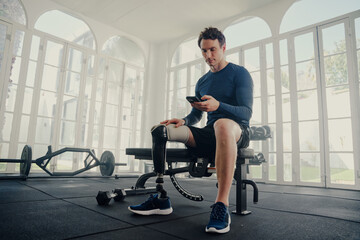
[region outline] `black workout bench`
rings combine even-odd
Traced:
[[[194,177],[209,177],[215,172],[214,161],[203,158],[199,158],[195,156],[187,149],[176,149],[167,149],[166,157],[166,161],[168,168],[164,174],[170,177],[171,181],[177,190],[185,197],[194,201],[203,201],[203,196],[191,193],[183,188],[176,179],[175,174],[187,172]],[[251,185],[254,191],[253,196],[253,202],[258,203],[258,189],[256,184],[254,181],[246,179],[246,175],[248,171],[248,165],[259,165],[266,160],[265,159],[254,155],[254,150],[249,148],[238,149],[238,154],[234,176],[236,183],[236,209],[233,213],[241,215],[246,215],[250,213],[247,209],[247,196],[246,185]],[[126,155],[134,155],[136,159],[147,160],[152,160],[151,148],[126,148]],[[135,187],[132,188],[133,194],[138,194],[135,192],[143,193],[147,189],[151,192],[154,188],[149,189],[144,186],[146,182],[150,177],[154,177],[157,175],[153,172],[149,173],[146,173],[140,176],[137,181]],[[178,163],[180,162],[190,163],[185,167],[173,168],[173,163]]]

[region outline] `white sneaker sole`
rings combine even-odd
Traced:
[[[226,228],[222,229],[217,229],[213,227],[208,228],[206,227],[205,231],[209,233],[226,233],[230,231],[230,228],[229,224]]]
[[[134,213],[141,215],[168,215],[172,213],[173,211],[172,207],[171,207],[167,209],[154,209],[146,211],[138,210],[134,210],[129,207],[128,208],[129,210]]]

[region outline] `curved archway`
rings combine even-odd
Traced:
[[[143,67],[145,66],[145,59],[144,55],[142,51],[136,43],[129,39],[125,37],[118,36],[114,36],[110,38],[104,43],[102,50],[102,53],[113,57],[122,61]]]
[[[271,32],[270,28],[266,22],[262,18],[258,17],[246,17],[239,20],[234,23],[228,27],[224,30],[224,34],[226,38],[226,43],[227,49],[229,49],[240,46],[266,38],[271,37]],[[256,31],[253,30],[256,29]]]
[[[52,10],[47,12],[46,12],[39,17],[35,24],[35,29],[42,31],[55,36],[80,45],[92,49],[96,50],[95,43],[95,39],[93,33],[89,27],[84,21],[80,19],[58,10]]]
[[[11,0],[4,0],[0,2],[0,16],[23,25],[26,25],[26,15],[23,7],[21,2],[17,0],[9,1]]]
[[[339,1],[337,0],[319,0],[315,1],[309,0],[302,0],[294,3],[288,10],[285,14],[281,22],[280,29],[280,34],[304,27],[332,18],[360,9],[360,1],[356,0]],[[311,9],[321,9],[321,11],[311,11]]]

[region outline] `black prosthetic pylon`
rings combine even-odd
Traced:
[[[166,143],[168,139],[166,126],[164,125],[159,125],[155,127],[151,130],[153,144],[152,145],[152,157],[154,166],[154,170],[157,175],[156,183],[157,183],[156,189],[160,194],[160,198],[164,198],[168,197],[166,192],[163,188],[163,182],[164,184],[163,176],[165,172],[166,150]]]

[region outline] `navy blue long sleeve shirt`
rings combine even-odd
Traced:
[[[207,126],[215,123],[215,121],[221,118],[226,118],[231,119],[242,125],[249,126],[249,121],[252,115],[253,97],[253,81],[248,71],[244,67],[236,65],[232,63],[228,63],[226,67],[219,71],[214,73],[210,71],[200,78],[197,83],[195,89],[195,95],[199,98],[205,95],[209,95],[215,98],[220,104],[217,110],[212,112],[208,112]],[[185,125],[194,125],[202,119],[203,112],[193,107],[190,114],[185,117]]]

